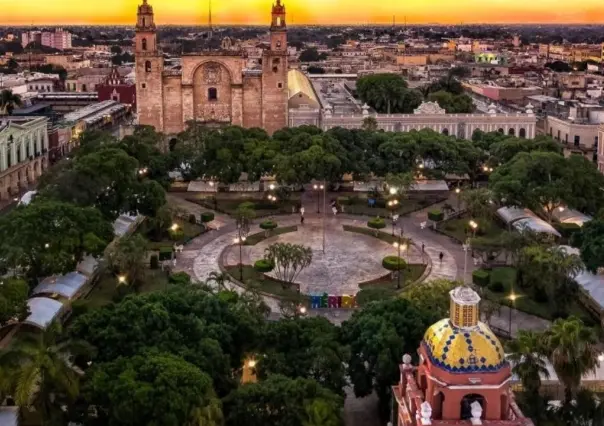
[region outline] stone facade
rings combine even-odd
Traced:
[[[48,117],[17,117],[0,117],[0,201],[8,200],[12,197],[17,197],[27,190],[28,186],[36,182],[38,178],[46,168],[48,163],[48,147],[49,143],[47,129]]]
[[[564,151],[565,155],[569,155],[573,153],[584,155],[589,161],[597,162],[597,148],[599,140],[598,131],[599,125],[594,123],[577,123],[567,119],[549,116],[545,118],[545,127],[547,134],[564,144]]]
[[[368,116],[376,119],[378,128],[387,131],[401,131],[405,132],[427,128],[443,133],[462,138],[470,139],[474,131],[479,130],[486,132],[498,132],[530,139],[535,137],[537,121],[531,105],[527,106],[526,113],[509,114],[497,113],[492,107],[488,113],[460,114],[446,114],[429,103],[425,103],[412,114],[370,114],[366,106],[362,113],[342,114],[334,114],[330,104],[322,109],[312,109],[308,108],[290,109],[289,114],[289,126],[314,125],[326,130],[336,127],[340,127],[352,129],[362,127],[364,121]]]
[[[136,81],[137,111],[139,124],[154,126],[158,131],[168,134],[174,134],[184,130],[186,121],[193,120],[213,125],[231,124],[247,127],[261,127],[270,133],[287,126],[288,103],[287,78],[287,33],[285,21],[285,8],[279,0],[273,5],[270,32],[270,48],[263,52],[261,69],[249,69],[247,59],[244,54],[231,48],[227,50],[201,52],[197,54],[183,56],[181,70],[165,70],[163,57],[158,47],[156,29],[152,7],[144,0],[138,9],[134,48]]]

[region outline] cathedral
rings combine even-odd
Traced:
[[[285,18],[285,6],[278,0],[273,4],[270,31],[270,46],[263,52],[261,64],[251,65],[243,53],[232,50],[205,51],[181,56],[181,70],[164,69],[164,56],[159,48],[153,8],[146,0],[138,8],[135,41],[136,104],[139,124],[154,126],[157,131],[167,134],[175,134],[184,130],[186,121],[193,120],[211,125],[236,125],[248,128],[261,127],[271,134],[288,125],[288,95],[287,32]]]

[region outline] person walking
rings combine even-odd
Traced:
[[[300,207],[300,215],[301,225],[305,224],[304,223],[304,214],[305,210],[304,207]]]
[[[426,244],[422,243],[421,250],[422,250],[422,254],[426,253],[425,252],[425,245]]]
[[[444,257],[444,253],[442,252],[441,251],[439,255],[440,263],[442,263]]]

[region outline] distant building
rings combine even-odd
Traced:
[[[597,159],[598,163],[598,168],[600,172],[604,173],[604,124],[603,124],[599,126],[598,133]]]
[[[5,116],[0,118],[0,200],[6,200],[18,196],[26,191],[29,185],[33,184],[47,167],[48,163],[48,140],[47,127],[48,119],[43,117]]]
[[[417,366],[411,365],[412,357],[404,354],[400,370],[400,382],[392,388],[396,409],[393,426],[418,426],[433,425],[444,426],[467,425],[498,426],[533,426],[532,421],[524,415],[517,405],[510,384],[512,377],[511,367],[505,357],[503,346],[487,324],[480,322],[479,309],[480,296],[469,287],[458,287],[450,292],[450,317],[439,321],[428,328],[418,350],[419,362]]]
[[[103,83],[96,87],[99,101],[112,100],[125,104],[131,105],[134,110],[136,110],[136,88],[135,84],[126,82],[125,78],[118,72],[117,68],[114,67]]]
[[[59,50],[72,49],[72,34],[61,29],[57,29],[53,32],[48,32],[30,31],[22,33],[21,38],[23,47],[25,47],[31,43],[36,43]]]

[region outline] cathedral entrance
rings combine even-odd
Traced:
[[[194,86],[194,116],[196,121],[203,123],[209,126],[213,123],[226,124],[230,124],[232,110],[231,77],[230,72],[226,66],[217,62],[211,61],[202,64],[197,69],[194,74],[193,82]]]

